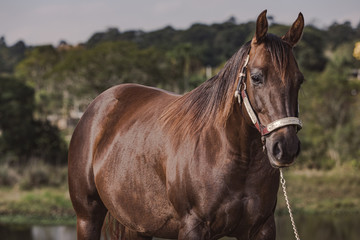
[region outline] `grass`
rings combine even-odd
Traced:
[[[55,188],[51,187],[46,187],[38,189],[26,190],[22,190],[17,187],[11,189],[7,188],[0,188],[0,222],[4,223],[13,224],[75,224],[75,214],[71,204],[69,195],[66,187]]]
[[[308,213],[312,214],[325,213],[333,214],[342,213],[360,213],[360,176],[356,170],[344,167],[338,170],[326,171],[313,171],[307,170],[295,171],[291,170],[285,172],[285,176],[288,194],[292,207],[296,213]],[[287,211],[283,195],[281,190],[279,190],[277,212],[281,214]]]
[[[57,167],[45,164],[40,161],[35,161],[25,167],[11,167],[5,163],[0,166],[0,223],[15,224],[75,224],[75,214],[70,201],[67,184],[67,167],[63,166]]]
[[[36,177],[29,177],[29,174],[23,174],[23,177],[19,176],[18,182],[14,185],[10,186],[0,186],[0,223],[11,224],[75,224],[75,214],[71,204],[67,186],[66,177],[64,177],[65,168],[57,170],[49,169],[46,171],[41,171],[42,178],[47,179],[44,184],[40,184]],[[284,171],[289,199],[294,212],[300,214],[313,214],[326,213],[330,214],[347,213],[360,213],[360,176],[355,170],[344,168],[331,171],[321,171],[299,170],[292,169]],[[284,201],[284,197],[280,188],[278,197],[277,215],[287,214],[287,209]],[[58,176],[59,180],[52,180],[53,176]],[[43,172],[47,172],[48,176],[43,176]],[[30,170],[37,176],[37,171]]]

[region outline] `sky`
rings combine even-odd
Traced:
[[[0,0],[0,36],[4,36],[7,44],[11,46],[21,39],[28,45],[35,45],[50,44],[57,45],[62,40],[72,44],[76,44],[87,41],[95,32],[104,31],[111,27],[117,28],[122,32],[128,30],[137,30],[150,31],[157,30],[169,25],[177,29],[185,29],[196,23],[210,24],[215,23],[221,23],[234,16],[239,24],[256,20],[257,16],[266,8],[269,16],[273,16],[275,22],[290,25],[297,17],[299,12],[303,13],[306,24],[312,24],[318,27],[324,28],[335,22],[342,23],[349,20],[355,28],[360,23],[360,0],[354,0],[246,0],[169,0],[98,0]]]

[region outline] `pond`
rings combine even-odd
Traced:
[[[346,215],[299,215],[295,217],[299,233],[301,239],[306,240],[314,239],[319,240],[358,240],[360,235],[360,215]],[[6,225],[0,225],[0,239],[13,240],[71,240],[76,239],[76,230],[75,226],[22,226],[16,225],[12,226]],[[277,240],[288,240],[295,239],[291,224],[288,216],[276,217],[277,227]],[[221,239],[225,240],[226,238]]]

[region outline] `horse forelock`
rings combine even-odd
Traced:
[[[289,57],[291,52],[292,54],[292,47],[287,43],[277,36],[272,34],[267,34],[266,38],[265,39],[265,46],[266,50],[270,53],[272,63],[274,66],[276,71],[278,72],[282,79],[284,81],[289,70],[288,65],[289,67]]]
[[[249,50],[250,46],[250,42],[248,42],[236,53],[232,56],[218,74],[208,80],[195,89],[190,92],[185,94],[169,105],[168,109],[166,109],[161,117],[166,128],[170,129],[175,133],[182,136],[191,135],[212,124],[217,124],[224,127],[233,109],[235,99],[234,94],[236,87],[237,76]]]

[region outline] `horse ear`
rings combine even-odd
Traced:
[[[300,39],[301,38],[304,27],[304,18],[301,12],[300,12],[297,19],[296,20],[293,24],[289,31],[281,38],[288,43],[289,43],[293,48],[296,44]]]
[[[268,22],[266,16],[267,10],[265,10],[258,16],[256,24],[256,32],[254,38],[253,37],[252,43],[256,44],[260,44],[264,39],[268,30]]]

